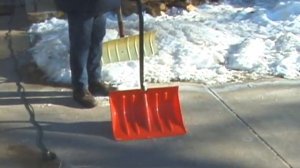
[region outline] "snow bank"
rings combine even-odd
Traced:
[[[162,16],[154,18],[145,14],[145,30],[155,30],[157,33],[157,42],[159,51],[155,57],[147,58],[145,66],[145,80],[152,82],[168,82],[172,80],[200,82],[208,84],[221,83],[225,83],[231,81],[238,81],[247,78],[254,78],[268,76],[279,76],[291,79],[296,79],[300,77],[299,71],[300,69],[300,21],[300,1],[284,1],[277,3],[273,3],[272,8],[267,8],[262,5],[252,5],[252,7],[236,7],[225,3],[216,6],[208,5],[199,6],[198,10],[193,12],[186,12],[174,8],[166,14]],[[31,49],[32,54],[37,64],[45,73],[48,79],[55,82],[70,83],[70,72],[68,62],[68,47],[69,47],[67,27],[68,26],[66,21],[54,18],[41,23],[32,25],[29,31],[35,39],[36,43]],[[103,70],[104,79],[121,86],[123,88],[139,86],[139,67],[137,61],[131,61],[104,65]],[[107,23],[107,34],[104,41],[117,38],[117,21],[114,15],[109,15]],[[126,34],[130,35],[138,33],[138,19],[137,15],[131,15],[125,19]]]

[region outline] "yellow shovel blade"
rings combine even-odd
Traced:
[[[134,60],[138,60],[139,58],[139,35],[133,35],[135,36],[130,36],[114,40],[113,40],[103,43],[103,50],[102,63],[105,64],[109,63],[125,61]],[[148,32],[144,33],[144,52],[145,56],[152,56],[156,53],[157,49],[157,47],[155,44],[155,32]]]

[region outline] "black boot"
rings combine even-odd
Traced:
[[[87,108],[92,108],[96,106],[97,106],[97,102],[95,98],[93,96],[89,91],[90,90],[84,89],[74,89],[73,92],[73,99],[83,106]]]
[[[117,89],[117,87],[115,87],[110,84],[109,84],[102,82],[95,82],[97,83],[93,83],[89,85],[89,91],[94,95],[108,96],[110,91],[116,91]]]

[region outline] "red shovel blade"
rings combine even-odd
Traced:
[[[141,90],[117,91],[110,93],[110,105],[111,109],[112,123],[113,133],[116,140],[131,140],[140,139],[155,138],[173,136],[181,135],[186,134],[186,130],[184,126],[179,99],[178,92],[178,86],[173,87],[155,88],[149,89],[145,91]]]

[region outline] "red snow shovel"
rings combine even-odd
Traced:
[[[112,128],[115,139],[120,141],[129,140],[143,139],[164,137],[181,135],[186,134],[186,130],[184,126],[178,94],[178,86],[146,89],[144,85],[144,48],[143,50],[144,43],[143,30],[144,32],[143,24],[142,5],[141,0],[137,0],[137,3],[139,15],[139,25],[140,33],[139,31],[140,73],[140,81],[141,89],[120,91],[114,91],[110,93],[110,104],[112,120]]]

